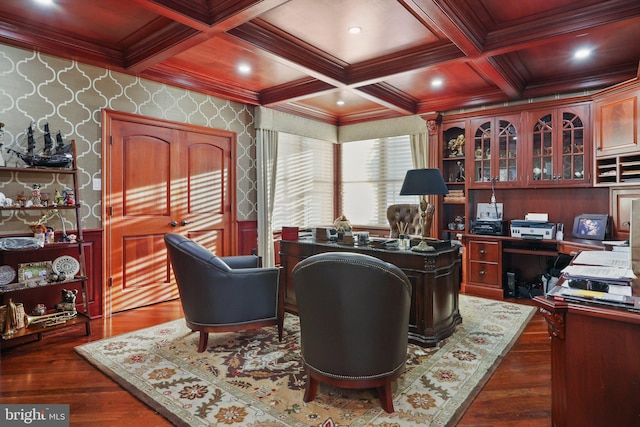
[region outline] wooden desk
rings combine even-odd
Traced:
[[[517,281],[524,280],[533,284],[532,280],[541,276],[544,271],[544,264],[539,261],[526,260],[526,257],[556,257],[560,254],[572,256],[583,250],[605,250],[601,242],[575,239],[557,240],[543,240],[516,238],[508,236],[499,236],[468,234],[463,234],[462,239],[464,247],[464,262],[462,288],[462,292],[497,299],[503,299],[505,292],[505,276],[508,271],[516,272]]]
[[[640,360],[637,353],[640,348],[640,314],[617,309],[570,303],[535,296],[534,301],[547,322],[551,341],[552,395],[552,423],[554,427],[591,426],[640,426]]]
[[[410,251],[384,250],[366,246],[345,245],[329,242],[317,242],[312,239],[303,239],[295,241],[281,240],[280,246],[281,284],[281,289],[284,289],[284,305],[287,312],[298,313],[294,286],[291,273],[296,264],[303,259],[318,253],[341,251],[367,254],[398,266],[408,277],[412,285],[412,299],[409,326],[409,341],[425,347],[435,346],[443,339],[451,335],[462,320],[459,312],[458,299],[460,280],[460,256],[458,247],[449,247],[435,252],[419,253]]]

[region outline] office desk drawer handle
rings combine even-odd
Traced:
[[[484,271],[485,270],[479,272],[480,275],[484,275],[487,273]]]
[[[487,251],[483,249],[479,250],[479,253],[485,255],[483,254],[487,254]]]

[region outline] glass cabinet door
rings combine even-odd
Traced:
[[[490,182],[492,178],[491,169],[491,141],[492,129],[491,122],[487,121],[479,126],[475,131],[473,145],[474,149],[473,153],[474,157],[473,164],[474,164],[473,175],[474,182]]]
[[[569,108],[535,112],[530,115],[533,120],[531,153],[532,157],[531,170],[528,171],[529,179],[539,184],[562,185],[576,184],[586,182],[585,169],[588,160],[584,149],[588,132],[583,117],[589,113],[584,108]]]
[[[580,117],[570,112],[563,112],[562,117],[562,146],[561,163],[562,165],[561,180],[582,180],[584,176],[584,125]]]
[[[532,179],[537,181],[541,180],[548,181],[553,179],[553,118],[552,114],[547,114],[537,120],[533,128],[533,160]]]
[[[511,122],[504,120],[498,120],[498,172],[499,174],[497,178],[499,182],[512,182],[518,180],[517,161],[517,132],[515,127]]]

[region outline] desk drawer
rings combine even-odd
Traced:
[[[498,242],[480,241],[469,241],[469,260],[485,261],[494,262],[498,262],[500,254]]]
[[[499,286],[499,277],[498,264],[481,262],[474,261],[470,261],[469,265],[470,267],[469,278],[470,282],[472,282],[489,285],[495,286]]]

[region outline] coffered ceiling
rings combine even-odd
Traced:
[[[516,99],[526,99],[595,90],[637,77],[640,57],[640,0],[166,0],[54,0],[51,6],[42,6],[35,0],[1,0],[0,5],[0,43],[31,49],[123,72],[236,101],[263,106],[335,124],[348,124],[369,120],[489,105]],[[591,49],[591,55],[581,61],[573,56],[577,48]],[[348,32],[353,26],[361,29],[357,35]],[[442,86],[432,86],[433,79],[440,79]]]

